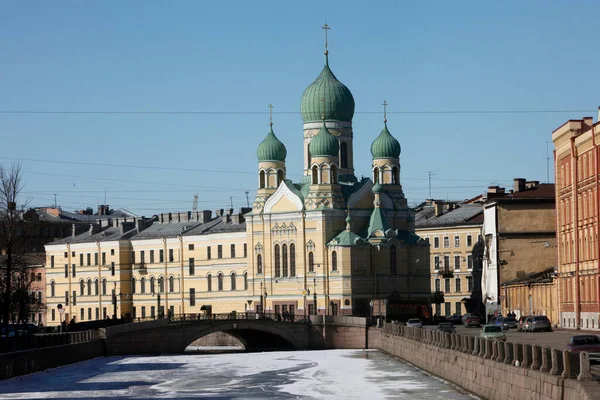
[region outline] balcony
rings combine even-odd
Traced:
[[[442,276],[444,278],[452,278],[454,270],[446,267],[444,268],[440,268],[438,271],[438,275]]]
[[[134,268],[139,271],[140,274],[147,274],[147,264],[145,263],[138,263],[134,265]]]
[[[441,304],[445,302],[444,299],[444,293],[441,291],[436,291],[431,293],[431,303],[434,304]]]

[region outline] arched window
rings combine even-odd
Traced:
[[[164,293],[165,290],[164,285],[164,277],[160,276],[158,279],[158,289],[159,293]]]
[[[223,274],[221,273],[219,273],[217,277],[218,281],[218,291],[223,291]]]
[[[275,269],[275,275],[276,277],[280,277],[281,275],[281,270],[280,249],[278,244],[276,244],[274,248]]]
[[[150,293],[155,293],[155,279],[156,278],[152,277],[150,279]]]
[[[342,142],[340,148],[340,158],[341,168],[348,168],[348,153],[347,144],[346,142]]]
[[[312,167],[312,184],[318,184],[318,175],[319,173],[318,168],[316,165]]]
[[[207,291],[210,292],[212,291],[212,278],[211,274],[208,274],[207,277]]]
[[[377,167],[376,166],[373,170],[373,180],[374,184],[378,183],[379,181],[379,168]]]
[[[337,271],[337,255],[336,251],[333,251],[332,254],[331,262],[332,264],[332,268],[331,266],[332,271]]]
[[[290,275],[291,277],[295,277],[296,275],[296,269],[295,250],[295,246],[294,244],[290,244]]]
[[[143,277],[142,276],[140,283],[140,291],[141,293],[145,293],[146,291],[146,279]]]
[[[131,293],[134,294],[136,293],[136,281],[135,277],[132,277],[131,282]]]
[[[265,171],[261,170],[259,174],[259,188],[265,188]]]
[[[106,295],[107,293],[107,282],[105,278],[103,278],[102,281],[102,295]]]
[[[84,287],[85,285],[83,280],[80,280],[80,296],[84,296]]]
[[[236,275],[235,273],[231,273],[230,280],[231,278],[231,290],[234,291],[236,290]]]
[[[397,185],[398,183],[399,185],[399,168],[395,166],[392,169],[392,183]]]
[[[92,290],[92,283],[91,279],[88,279],[87,282],[87,295],[90,296],[91,296]]]
[[[243,277],[244,286],[244,290],[247,290],[248,288],[248,276],[247,272],[244,272]]]
[[[282,247],[282,256],[283,272],[282,276],[285,277],[289,276],[288,275],[288,249],[286,244],[283,244]]]
[[[263,255],[259,254],[257,256],[257,274],[261,274],[263,273],[262,256]]]
[[[338,182],[338,171],[336,166],[334,165],[332,165],[330,169],[331,176],[330,178],[330,182],[333,184],[337,184]]]
[[[279,185],[284,179],[284,171],[282,170],[278,170],[277,175],[277,184]]]
[[[309,252],[308,257],[308,272],[315,272],[314,269],[314,256],[313,252]]]
[[[94,282],[94,294],[97,296],[99,293],[99,283],[98,279],[95,279]]]
[[[396,275],[397,273],[397,267],[396,256],[397,256],[396,252],[396,248],[393,244],[391,247],[390,245],[390,271],[391,275]]]
[[[174,292],[174,278],[175,277],[171,276],[169,278],[169,292]]]
[[[53,281],[51,281],[50,286],[51,297],[54,297],[55,295],[55,282]]]

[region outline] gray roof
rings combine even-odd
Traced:
[[[70,236],[65,238],[60,239],[49,244],[49,245],[93,242],[99,241],[100,242],[121,240],[122,239],[129,239],[137,232],[135,228],[124,232],[122,232],[120,227],[107,227],[90,235],[90,231],[87,231],[74,237]],[[93,227],[99,226],[98,224]]]
[[[104,215],[92,214],[84,214],[66,211],[61,209],[59,216],[55,216],[45,211],[41,208],[36,208],[35,211],[41,221],[50,222],[60,222],[64,221],[69,222],[96,222],[100,220],[104,220],[118,218],[136,218],[137,216],[127,210],[119,209],[110,210],[109,214]]]
[[[476,225],[482,224],[483,220],[483,208],[482,204],[457,204],[455,209],[448,211],[439,216],[435,216],[435,209],[433,205],[425,205],[415,214],[415,225],[417,229],[420,228],[442,226],[467,225],[469,224]]]

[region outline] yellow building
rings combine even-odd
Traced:
[[[430,200],[417,209],[416,220],[416,231],[418,235],[426,240],[430,246],[430,266],[433,315],[448,317],[454,315],[461,315],[467,312],[482,315],[483,309],[481,305],[481,263],[483,248],[481,237],[481,231],[483,224],[483,206],[481,202],[463,203]]]
[[[257,195],[252,208],[237,213],[227,210],[162,214],[151,221],[113,220],[110,226],[92,225],[89,232],[60,240],[46,246],[49,311],[61,303],[66,309],[67,318],[86,321],[111,316],[152,317],[161,315],[237,312],[245,311],[302,314],[307,313],[369,315],[371,299],[389,299],[397,315],[421,312],[430,305],[429,246],[414,233],[414,212],[408,208],[400,180],[400,144],[390,133],[384,116],[384,127],[371,146],[372,178],[357,179],[354,174],[352,117],[354,113],[354,100],[350,91],[334,75],[329,67],[327,51],[323,71],[302,95],[301,111],[304,122],[303,148],[304,172],[300,182],[294,183],[286,178],[286,147],[275,135],[272,124],[266,137],[258,146]],[[58,324],[60,320],[48,318],[49,325]]]
[[[502,311],[503,316],[509,313],[514,313],[517,318],[524,316],[547,316],[554,325],[558,319],[558,302],[556,296],[556,276],[557,270],[554,266],[543,271],[530,273],[522,277],[511,280],[501,284],[501,292],[504,299]]]

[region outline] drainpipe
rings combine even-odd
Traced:
[[[600,192],[600,181],[598,178],[599,164],[597,146],[595,138],[595,126],[593,123],[591,128],[592,132],[592,140],[594,152],[595,163],[595,167],[594,174],[596,182],[596,199],[595,203],[596,207],[596,214],[595,218],[596,226],[596,238],[600,237],[600,202],[597,196]],[[597,268],[600,276],[600,240],[599,242],[597,238],[597,250],[596,258]],[[598,285],[598,311],[600,314],[600,285]],[[600,320],[596,321],[598,322],[600,326]]]
[[[576,320],[575,325],[576,329],[580,329],[580,293],[579,270],[579,234],[578,207],[579,205],[577,197],[577,192],[578,184],[577,177],[578,167],[577,158],[575,152],[576,149],[575,144],[575,137],[571,137],[571,159],[573,167],[572,170],[572,188],[573,214],[573,221],[575,260],[575,292],[576,296],[575,303],[575,308]]]
[[[184,292],[185,283],[184,274],[184,259],[183,254],[184,248],[183,241],[183,237],[179,234],[180,248],[180,255],[181,253],[180,262],[180,274],[181,278],[179,284],[181,314],[185,314]],[[165,276],[165,295],[171,287],[167,288],[168,281],[169,282]]]
[[[557,304],[557,310],[556,314],[558,321],[554,321],[557,326],[561,326],[561,303],[562,305],[560,288],[561,284],[561,277],[560,272],[561,268],[561,256],[562,252],[560,244],[561,244],[560,235],[561,232],[559,219],[561,218],[561,213],[558,207],[560,189],[555,178],[555,208],[556,210],[555,227],[557,239],[556,266],[557,264],[556,272],[553,278],[555,282],[556,301],[552,304]],[[553,150],[554,166],[554,175],[557,176],[558,166],[556,160],[556,150]],[[565,221],[562,221],[562,225],[565,226]]]
[[[103,320],[105,315],[101,314],[103,309],[102,306],[102,277],[101,268],[99,264],[98,267],[98,298],[99,304],[98,315],[102,317]],[[98,259],[100,259],[101,246],[99,241],[96,241]]]
[[[68,284],[68,289],[67,298],[71,297],[72,291],[72,277],[72,267],[71,250],[70,245],[68,242],[66,245],[68,251],[67,254],[68,254],[67,258],[68,262],[67,266]],[[72,306],[73,300],[72,297],[70,302],[69,300],[69,317],[72,318]],[[67,323],[68,325],[68,320]]]
[[[163,236],[164,255],[163,259],[164,265],[164,276],[166,277],[167,273],[167,269],[169,256],[167,246],[167,238]],[[169,309],[168,308],[168,298],[166,291],[167,292],[165,289],[165,310]],[[160,296],[160,288],[159,286],[156,290],[157,295]],[[156,313],[157,317],[160,315],[160,311],[158,308]],[[165,286],[165,278],[163,278],[163,286]]]

